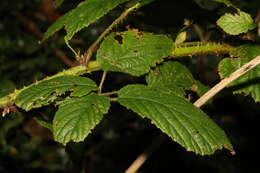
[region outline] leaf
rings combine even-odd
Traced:
[[[84,77],[72,76],[62,76],[53,79],[41,82],[29,88],[24,90],[19,94],[15,100],[15,104],[20,107],[28,111],[33,108],[35,108],[43,106],[48,104],[52,102],[59,96],[63,94],[68,91],[72,91],[71,96],[76,96],[80,97],[85,95],[94,90],[98,89],[98,88],[94,81]]]
[[[231,7],[238,8],[229,0],[213,0],[220,3],[224,3],[227,7]]]
[[[209,89],[198,81],[196,80],[195,80],[190,72],[185,66],[178,62],[174,61],[170,61],[162,64],[161,66],[157,67],[153,70],[146,76],[146,80],[148,84],[148,86],[157,87],[161,87],[172,88],[173,92],[175,91],[175,95],[176,94],[180,96],[184,96],[184,90],[191,90],[198,93],[199,96],[201,96]],[[180,88],[183,90],[178,89],[176,88]]]
[[[217,8],[218,7],[218,3],[213,1],[217,1],[215,0],[194,0],[201,8],[209,10],[213,10]]]
[[[44,34],[43,39],[43,41],[50,37],[51,36],[56,32],[61,29],[65,26],[65,31],[66,29],[67,33],[65,37],[65,40],[70,40],[73,36],[76,33],[85,27],[89,26],[91,24],[120,4],[126,1],[127,0],[88,0],[83,2],[82,2],[74,9],[64,15],[52,24]]]
[[[139,6],[144,6],[149,4],[155,1],[156,0],[133,0],[129,2],[126,4],[126,7],[131,8],[129,7],[133,6],[138,3],[141,5]]]
[[[0,98],[3,97],[14,90],[15,88],[15,84],[11,81],[7,79],[3,78],[5,79],[0,79],[0,85],[1,83],[0,88]]]
[[[113,33],[108,36],[102,43],[97,53],[97,60],[103,70],[108,71],[113,71],[126,73],[130,74],[134,76],[139,76],[149,72],[150,68],[154,66],[158,63],[162,61],[164,57],[168,57],[173,49],[173,44],[172,40],[162,35],[156,35],[149,33],[141,32],[134,30],[118,33]]]
[[[55,0],[54,2],[55,8],[57,8],[65,1],[63,0]]]
[[[235,14],[227,13],[220,18],[217,22],[218,26],[219,26],[227,33],[231,35],[237,35],[239,34],[248,32],[248,30],[252,30],[252,29],[256,28],[257,25],[254,22],[252,18],[249,14],[242,11],[237,11],[239,12]]]
[[[226,148],[233,151],[232,146],[229,141],[224,131],[220,128],[204,113],[198,108],[194,106],[183,98],[173,94],[166,94],[157,90],[153,90],[153,88],[141,85],[128,85],[119,91],[119,103],[124,106],[132,110],[144,118],[149,118],[152,122],[154,124],[165,133],[171,137],[175,141],[184,147],[189,151],[192,151],[198,154],[204,155],[209,154],[213,154],[215,150],[219,149]]]
[[[35,121],[40,125],[46,128],[51,131],[53,131],[53,128],[51,123],[41,120],[37,118],[34,118]]]
[[[180,32],[177,36],[175,40],[175,44],[179,44],[184,42],[187,38],[187,32],[185,31],[181,31],[183,32]]]
[[[79,98],[70,98],[65,100],[59,107],[59,109],[56,113],[53,122],[53,127],[54,139],[64,145],[70,141],[79,142],[84,140],[95,126],[102,120],[104,114],[108,112],[110,106],[110,102],[108,98],[103,96],[99,96],[93,93],[92,94]]]
[[[245,64],[257,56],[260,55],[260,46],[245,45],[237,48],[232,51],[230,55],[238,57],[240,58],[226,58],[222,60],[219,64],[219,73],[221,77],[221,78],[225,78]],[[230,84],[229,87],[233,87],[234,90],[233,93],[238,94],[243,93],[246,95],[251,95],[255,102],[259,102],[260,100],[260,66],[258,66],[248,72]]]

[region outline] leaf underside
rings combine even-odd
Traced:
[[[184,147],[189,151],[192,151],[198,154],[204,155],[209,154],[213,154],[215,150],[219,149],[226,148],[233,151],[232,146],[229,141],[224,131],[220,128],[204,113],[199,109],[184,99],[176,95],[172,94],[167,94],[146,86],[142,85],[128,85],[119,91],[119,103],[135,112],[144,118],[148,118],[160,129],[168,135],[175,141]]]
[[[103,96],[99,96],[93,93],[92,94],[79,98],[69,98],[64,101],[59,107],[58,111],[57,111],[53,120],[53,132],[55,141],[57,141],[65,145],[66,144],[71,141],[78,142],[83,141],[88,135],[91,131],[102,119],[104,114],[108,112],[110,105],[109,98]]]
[[[242,11],[237,11],[239,12],[234,14],[228,13],[227,13],[220,18],[217,22],[218,25],[227,33],[231,35],[237,35],[239,34],[248,32],[250,30],[254,29],[256,26],[252,18],[249,14]]]
[[[98,89],[97,84],[96,86],[95,82],[90,79],[84,77],[74,76],[62,76],[53,79],[41,82],[40,83],[26,89],[19,94],[15,100],[15,104],[21,108],[26,109],[24,110],[28,111],[33,108],[41,107],[50,103],[54,101],[59,96],[69,91],[71,92],[70,96],[75,96],[80,97],[86,95],[93,90],[94,90]]]
[[[260,46],[258,46],[245,45],[237,48],[232,51],[231,55],[239,58],[227,58],[222,60],[219,64],[219,73],[221,77],[221,78],[225,78],[251,60],[257,56],[260,55]],[[258,66],[248,72],[244,75],[233,82],[228,86],[233,88],[233,93],[237,94],[241,94],[242,93],[246,95],[251,95],[255,102],[259,102],[260,100],[260,67]]]
[[[75,9],[74,9],[64,15],[52,24],[44,34],[43,39],[44,40],[48,39],[51,36],[56,32],[64,27],[67,33],[65,37],[65,40],[70,40],[73,36],[76,33],[85,27],[89,26],[91,24],[106,14],[120,4],[126,1],[127,0],[89,0],[81,2]]]
[[[135,76],[139,76],[149,72],[150,68],[156,65],[156,63],[162,62],[164,57],[170,56],[173,49],[173,44],[172,40],[162,35],[156,35],[149,33],[141,32],[134,30],[124,32],[118,33],[113,33],[108,36],[102,43],[97,53],[97,60],[103,70],[107,71],[111,71],[127,73]]]

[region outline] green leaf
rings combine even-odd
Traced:
[[[213,154],[215,150],[219,149],[226,148],[233,151],[232,146],[229,141],[224,131],[220,128],[203,112],[198,108],[194,106],[183,98],[173,94],[167,94],[163,92],[158,92],[158,90],[153,90],[153,88],[141,85],[128,85],[119,91],[119,103],[128,108],[132,110],[138,114],[142,117],[151,119],[152,123],[154,124],[165,133],[168,135],[175,141],[184,147],[189,151],[192,151],[198,154],[204,155],[209,154]]]
[[[53,127],[54,139],[64,145],[70,141],[79,142],[84,140],[95,126],[102,120],[104,114],[108,112],[110,106],[110,102],[108,98],[103,96],[99,96],[93,93],[92,94],[79,98],[71,98],[67,99],[59,106],[59,110],[56,113],[53,122]]]
[[[213,10],[217,8],[218,7],[218,3],[213,1],[217,1],[215,0],[194,0],[201,8],[209,10]]]
[[[201,96],[209,89],[198,81],[196,80],[195,80],[190,72],[185,66],[178,62],[174,61],[170,61],[164,63],[160,66],[157,67],[153,70],[146,76],[146,80],[148,84],[148,86],[155,87],[165,87],[170,89],[170,87],[173,91],[180,96],[184,96],[184,90],[191,90],[195,92],[200,96]]]
[[[71,96],[79,96],[77,97],[83,96],[94,90],[98,89],[98,88],[94,81],[84,77],[72,76],[62,76],[53,79],[41,82],[38,84],[24,90],[19,94],[15,100],[15,104],[20,107],[26,110],[27,111],[33,108],[41,107],[50,103],[54,101],[59,96],[66,93],[68,91],[72,91]]]
[[[156,35],[149,33],[141,32],[134,30],[118,33],[113,33],[108,36],[102,43],[97,53],[97,60],[103,70],[108,71],[113,71],[126,73],[130,74],[134,76],[139,76],[149,72],[150,68],[154,66],[158,63],[162,61],[164,57],[168,57],[173,49],[173,44],[172,40],[162,35]]]
[[[141,5],[139,6],[144,6],[149,4],[155,1],[156,0],[133,0],[129,2],[126,4],[126,7],[131,8],[129,7],[133,6],[138,3]]]
[[[3,97],[14,90],[15,88],[15,84],[11,81],[7,79],[0,79],[0,98]]]
[[[256,28],[257,25],[254,22],[252,18],[249,14],[242,11],[237,11],[239,12],[235,14],[227,13],[220,18],[217,22],[218,26],[219,26],[227,33],[231,35],[237,35],[239,34],[248,32],[248,30],[252,30],[252,29]]]
[[[180,32],[177,36],[175,40],[175,44],[179,44],[185,42],[185,41],[187,38],[187,32],[185,31],[181,31],[183,32]]]
[[[34,118],[35,121],[40,125],[46,128],[51,131],[53,131],[53,128],[51,123],[41,120],[37,118]]]
[[[238,8],[229,0],[213,0],[220,3],[224,3],[227,7],[231,7]]]
[[[64,2],[64,1],[65,0],[55,0],[54,4],[56,9],[58,7]]]
[[[245,64],[257,56],[260,55],[260,46],[245,45],[239,47],[235,49],[231,52],[231,55],[240,58],[226,58],[222,60],[219,64],[219,73],[221,77],[221,78],[225,78]],[[251,95],[253,99],[257,102],[259,102],[260,100],[260,66],[258,66],[248,72],[244,75],[233,82],[228,86],[233,88],[234,89],[233,93],[238,94],[243,93],[246,95]]]
[[[56,32],[61,29],[65,26],[65,30],[67,31],[67,35],[65,36],[65,40],[70,40],[73,36],[76,33],[85,27],[89,26],[91,24],[120,4],[126,1],[127,0],[89,0],[82,2],[74,9],[67,13],[63,16],[59,18],[56,22],[52,24],[44,34],[43,39],[44,40],[45,40],[51,36]]]

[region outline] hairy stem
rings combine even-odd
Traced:
[[[98,38],[88,49],[85,54],[81,57],[81,62],[84,64],[88,65],[88,63],[90,60],[93,54],[96,50],[99,44],[106,35],[116,26],[121,22],[133,11],[141,7],[140,3],[138,3],[124,11],[116,20],[114,20],[112,24],[108,26],[105,30]]]
[[[18,90],[16,90],[12,93],[4,97],[0,98],[0,108],[4,108],[9,105],[13,103],[17,96],[24,90],[32,86],[40,83],[41,82],[55,78],[61,76],[67,75],[71,75],[78,76],[87,73],[91,73],[89,72],[95,71],[100,69],[99,64],[95,61],[91,61],[88,67],[84,66],[79,66],[73,67],[67,70],[65,70],[54,75],[53,76],[47,77],[42,80],[36,82],[30,85]]]
[[[172,54],[173,57],[192,56],[192,55],[201,54],[211,53],[216,54],[221,54],[230,52],[233,48],[232,46],[226,44],[222,44],[213,42],[183,42],[185,43],[176,44],[173,49]]]

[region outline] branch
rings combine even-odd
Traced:
[[[141,7],[140,3],[137,3],[137,4],[131,7],[126,10],[115,20],[114,20],[112,24],[108,26],[105,30],[92,45],[88,48],[86,52],[81,58],[81,62],[84,64],[88,65],[88,63],[90,60],[93,54],[97,49],[99,44],[108,33],[116,26],[120,23],[133,11]]]
[[[144,163],[155,150],[163,143],[166,138],[167,137],[163,134],[162,134],[158,136],[157,137],[147,149],[137,157],[135,161],[134,161],[124,173],[135,173]]]
[[[16,12],[15,14],[18,19],[26,26],[28,30],[34,34],[36,36],[40,38],[42,38],[43,34],[40,30],[35,24],[35,23],[31,21],[22,14],[20,12]],[[57,48],[53,48],[53,51],[58,58],[66,65],[70,67],[75,67],[76,65],[80,65],[76,62],[74,62],[67,57],[64,52]]]
[[[16,90],[12,93],[4,97],[0,98],[0,108],[4,108],[8,106],[13,104],[17,96],[24,90],[34,85],[36,85],[44,81],[52,79],[60,76],[69,75],[77,76],[81,75],[95,71],[100,70],[100,68],[99,64],[95,61],[91,61],[90,63],[89,61],[89,65],[88,67],[84,66],[79,66],[73,67],[67,70],[65,70],[54,75],[49,77],[44,78],[43,80],[37,81],[34,83],[21,89],[17,90]]]
[[[240,68],[234,72],[228,77],[227,77],[221,81],[216,85],[212,88],[200,98],[193,104],[197,107],[200,107],[224,88],[232,82],[249,71],[255,67],[260,64],[260,55],[259,55],[249,62],[244,65]]]
[[[260,56],[258,56],[234,72],[228,77],[224,79],[215,86],[201,97],[201,98],[196,101],[193,105],[197,107],[200,107],[216,94],[229,84],[252,69],[258,65],[260,64]],[[136,173],[138,169],[142,166],[151,154],[151,153],[155,151],[164,140],[164,138],[159,138],[149,146],[147,150],[140,154],[136,159],[129,167],[125,172],[126,173]]]

